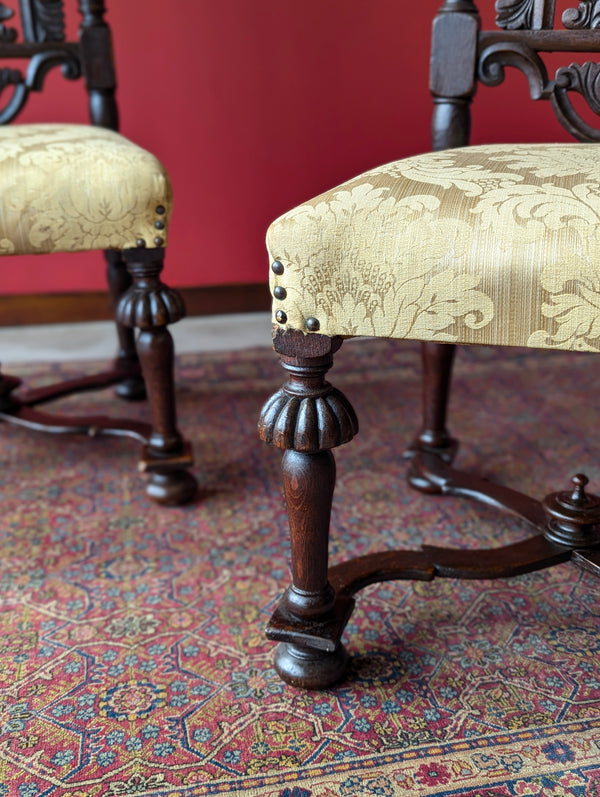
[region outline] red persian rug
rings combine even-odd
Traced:
[[[569,564],[508,580],[473,582],[391,583],[372,586],[361,594],[346,637],[352,660],[345,682],[327,692],[304,692],[283,685],[271,667],[272,645],[262,636],[265,624],[289,577],[286,520],[279,479],[280,453],[259,444],[255,429],[260,405],[283,380],[272,351],[252,350],[239,353],[184,356],[178,361],[179,423],[194,443],[201,491],[195,504],[173,510],[150,505],[136,470],[137,446],[123,439],[56,438],[0,426],[0,797],[79,797],[233,795],[251,797],[349,797],[401,795],[504,797],[511,795],[600,795],[600,582]],[[337,453],[339,478],[333,516],[332,561],[388,547],[415,546],[423,541],[454,546],[494,546],[525,537],[524,526],[463,499],[425,497],[407,488],[402,452],[416,429],[420,397],[418,348],[414,345],[355,340],[342,347],[330,379],[348,395],[361,420],[361,434]],[[489,476],[539,496],[568,486],[571,475],[582,470],[591,478],[590,492],[600,492],[598,368],[589,354],[469,349],[457,361],[451,429],[463,442],[459,461],[467,468],[482,462]],[[74,411],[121,412],[110,390],[64,402]],[[56,365],[10,369],[34,384],[81,369]],[[126,410],[146,414],[144,405]]]

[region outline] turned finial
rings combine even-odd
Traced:
[[[585,548],[594,546],[600,543],[600,497],[586,493],[585,488],[589,481],[585,474],[579,473],[571,478],[572,490],[548,494],[542,504],[548,518],[548,524],[545,536],[554,542],[574,548]]]
[[[569,499],[571,503],[578,506],[586,506],[591,502],[585,491],[585,487],[589,482],[589,480],[585,474],[577,474],[572,477],[571,481],[574,488]]]

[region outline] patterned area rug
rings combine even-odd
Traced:
[[[180,425],[194,442],[201,493],[196,504],[171,510],[150,505],[136,470],[137,446],[121,439],[53,438],[5,426],[1,428],[0,636],[0,795],[70,797],[233,795],[263,797],[349,797],[401,795],[453,795],[485,797],[512,795],[600,795],[600,582],[569,564],[508,580],[473,582],[391,583],[372,586],[362,592],[346,635],[352,663],[343,684],[321,693],[298,691],[281,683],[271,666],[273,645],[263,638],[264,626],[289,577],[286,520],[279,479],[279,453],[257,442],[256,419],[262,402],[283,380],[273,353],[262,348],[235,354],[185,355],[178,363]],[[493,546],[525,538],[524,526],[463,499],[427,498],[407,488],[402,452],[416,429],[419,404],[419,359],[416,345],[352,340],[341,349],[331,379],[354,404],[363,428],[355,441],[337,451],[338,476],[333,522],[332,561],[388,547],[415,546],[423,541],[454,546]],[[471,349],[462,351],[457,362],[451,429],[464,442],[458,460],[466,469],[483,462],[487,475],[538,496],[568,486],[571,475],[583,469],[599,493],[597,378],[589,354]],[[119,403],[107,391],[64,402],[74,411],[112,412]],[[72,365],[18,369],[31,384],[79,371]],[[144,418],[145,406],[132,408]]]

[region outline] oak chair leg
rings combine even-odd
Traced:
[[[264,404],[259,423],[259,434],[264,441],[283,449],[283,480],[290,528],[292,582],[274,612],[266,629],[267,637],[280,643],[275,653],[275,667],[281,678],[293,686],[314,689],[331,687],[344,673],[347,655],[340,639],[354,606],[354,595],[369,584],[401,579],[430,581],[436,578],[484,579],[509,577],[550,567],[573,559],[582,568],[600,575],[600,496],[586,493],[587,476],[576,473],[569,489],[549,494],[542,501],[453,467],[451,461],[456,445],[446,430],[446,416],[454,348],[429,344],[424,349],[425,380],[423,429],[411,451],[411,472],[417,487],[428,492],[469,497],[519,517],[528,524],[533,535],[515,543],[487,549],[456,549],[425,545],[415,550],[386,550],[358,556],[328,567],[329,524],[335,481],[335,462],[331,449],[352,439],[359,427],[349,401],[324,379],[342,340],[292,330],[275,334],[274,345],[288,374],[288,382]]]
[[[330,518],[336,473],[335,458],[330,450],[313,453],[304,453],[292,450],[285,450],[282,462],[283,479],[290,529],[292,582],[283,599],[286,611],[309,622],[330,614],[336,596],[328,580],[328,551]],[[345,648],[339,643],[333,651],[324,651],[300,644],[281,642],[275,652],[275,667],[281,677],[289,683],[307,688],[322,688],[339,680],[343,674],[347,658]]]
[[[419,466],[420,459],[414,455],[420,452],[434,453],[448,463],[452,462],[458,448],[458,441],[452,438],[447,429],[447,416],[453,365],[456,349],[455,345],[423,342],[421,348],[423,375],[422,400],[422,428],[417,438],[407,452],[406,456],[413,459],[407,477],[410,484],[418,490],[428,493],[439,493],[439,486],[432,482]]]
[[[290,528],[292,582],[282,599],[267,631],[269,638],[281,641],[275,653],[275,666],[281,678],[292,685],[308,688],[326,688],[341,679],[345,669],[347,653],[340,641],[343,624],[336,622],[336,595],[328,579],[328,552],[330,517],[336,474],[335,460],[331,449],[352,439],[358,428],[355,414],[345,397],[324,379],[333,362],[332,354],[342,343],[319,335],[306,336],[291,331],[275,337],[275,346],[280,352],[282,364],[289,374],[288,383],[265,404],[259,424],[261,439],[284,450],[282,463],[283,479]],[[330,631],[337,625],[340,633]]]
[[[120,323],[117,318],[117,310],[120,300],[131,286],[132,281],[121,252],[117,250],[105,250],[107,281],[114,315],[119,347],[118,352],[114,365],[117,370],[123,372],[123,379],[115,386],[115,393],[120,397],[127,400],[141,400],[146,398],[146,389],[140,370],[139,361],[136,350],[135,333],[133,329]]]
[[[441,344],[424,342],[421,346],[423,369],[423,427],[418,438],[422,445],[435,450],[446,449],[452,446],[453,442],[446,428],[447,414],[452,372],[456,348],[453,344]]]
[[[147,493],[155,502],[166,504],[181,504],[190,499],[197,490],[197,481],[187,469],[193,464],[190,446],[183,438],[177,427],[175,400],[173,340],[166,326],[181,319],[185,313],[182,301],[177,293],[163,284],[159,278],[163,267],[164,249],[140,249],[124,251],[127,269],[132,278],[132,285],[121,298],[117,312],[117,321],[125,327],[138,327],[137,351],[152,413],[152,431],[148,443],[145,447],[140,469],[149,474]]]

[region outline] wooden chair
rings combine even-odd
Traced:
[[[6,375],[0,376],[0,420],[39,430],[61,433],[79,431],[91,435],[110,434],[131,436],[144,444],[140,469],[149,474],[147,494],[159,503],[176,504],[189,500],[196,491],[196,480],[187,470],[192,464],[191,450],[177,429],[173,377],[173,342],[167,326],[185,315],[180,296],[160,281],[172,203],[171,188],[166,170],[154,156],[119,135],[111,35],[104,18],[104,0],[78,0],[81,19],[78,41],[66,41],[63,0],[19,0],[21,34],[8,24],[15,12],[0,2],[0,56],[10,64],[0,71],[0,178],[2,201],[0,209],[0,255],[10,255],[105,250],[109,286],[117,323],[119,351],[112,368],[107,372],[37,390],[18,392],[19,379]],[[31,92],[41,91],[47,73],[58,66],[69,80],[83,77],[88,94],[91,125],[8,125],[24,106]],[[153,424],[102,417],[62,417],[34,409],[38,405],[77,391],[114,385],[119,396],[131,400],[149,397]],[[17,58],[27,64],[25,69],[16,68]],[[133,328],[140,330],[136,343]]]
[[[268,235],[274,319],[274,346],[288,375],[287,384],[264,405],[259,425],[262,440],[283,449],[283,476],[292,545],[292,581],[266,629],[268,637],[279,642],[274,661],[283,680],[301,687],[324,688],[341,678],[347,657],[340,640],[358,590],[371,583],[393,579],[504,578],[571,560],[594,573],[600,573],[600,498],[585,493],[586,476],[575,474],[571,489],[551,494],[541,502],[452,467],[456,446],[445,425],[454,343],[598,351],[600,330],[600,165],[599,132],[571,101],[575,93],[596,113],[600,113],[600,64],[586,62],[560,67],[551,79],[544,61],[545,53],[600,51],[600,17],[598,0],[584,0],[558,17],[552,0],[497,0],[497,30],[482,30],[474,0],[446,0],[433,23],[431,82],[433,101],[433,152],[373,169],[285,214],[271,225]],[[410,450],[409,484],[423,492],[470,496],[523,518],[535,533],[526,541],[488,551],[454,550],[425,546],[416,551],[389,551],[350,560],[328,569],[328,530],[336,472],[332,449],[351,440],[359,426],[349,401],[324,378],[344,338],[361,335],[422,340],[424,371],[423,426]],[[549,99],[561,124],[583,143],[468,147],[470,106],[478,80],[491,87],[502,82],[506,65],[520,70],[528,81],[532,99]]]

